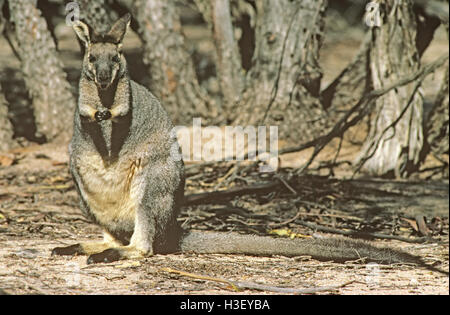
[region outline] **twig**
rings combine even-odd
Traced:
[[[281,287],[258,284],[258,283],[235,281],[231,281],[226,279],[196,274],[170,268],[161,268],[161,270],[166,272],[173,273],[183,276],[191,278],[222,283],[229,285],[234,291],[240,291],[246,289],[275,292],[279,293],[294,294],[312,294],[320,292],[333,291],[346,286],[354,282],[354,280],[338,285],[333,286],[317,287],[307,288],[301,289]]]
[[[354,236],[359,238],[370,239],[374,238],[385,239],[392,239],[401,241],[409,243],[422,243],[426,241],[430,240],[430,238],[426,237],[411,239],[399,236],[394,235],[390,235],[378,233],[373,233],[353,231],[345,231],[328,227],[322,226],[316,224],[310,223],[300,220],[296,220],[296,223],[314,230],[329,233],[342,235],[349,236]]]
[[[235,179],[238,172],[240,163],[239,164],[239,160],[236,164],[231,167],[225,175],[217,180],[218,182],[214,188],[216,190],[220,188],[224,183],[226,186]]]
[[[314,151],[306,164],[297,171],[297,175],[301,173],[309,167],[315,158],[330,141],[336,137],[340,136],[351,127],[353,126],[369,113],[375,99],[389,92],[394,89],[408,84],[416,80],[422,80],[429,74],[433,72],[447,61],[450,55],[446,54],[432,63],[425,66],[417,72],[398,81],[384,88],[376,90],[364,95],[353,108],[349,110],[345,116],[335,125],[329,133],[314,140],[309,142],[310,147],[314,146]],[[347,121],[356,111],[357,115],[349,121]],[[280,150],[279,154],[282,154],[283,150]]]
[[[208,212],[215,212],[217,216],[219,214],[217,213],[236,214],[245,218],[263,220],[273,219],[273,218],[267,215],[263,214],[254,214],[245,209],[233,206],[229,205],[231,206],[227,206],[218,208],[213,208],[208,210]]]
[[[203,280],[212,281],[216,282],[223,283],[230,285],[235,291],[239,291],[239,288],[231,281],[225,279],[208,276],[191,273],[173,269],[168,267],[164,267],[166,268],[161,268],[161,270],[166,272],[178,274],[182,276],[188,277],[190,278]]]
[[[251,186],[239,187],[234,187],[230,189],[223,191],[216,191],[194,194],[189,195],[185,196],[185,200],[183,204],[187,206],[188,205],[192,205],[201,204],[207,202],[216,201],[219,199],[225,199],[237,196],[252,194],[257,193],[270,192],[274,190],[275,188],[280,186],[280,182],[270,182],[272,183],[256,184]]]
[[[268,223],[269,227],[273,228],[274,227],[283,226],[295,221],[299,218],[302,213],[299,211],[294,217],[285,221],[278,223]]]
[[[282,182],[287,189],[291,191],[294,195],[298,195],[297,191],[289,185],[289,183],[280,176],[276,176],[276,178]]]
[[[298,215],[301,216],[307,216],[326,217],[337,218],[342,219],[346,219],[355,221],[362,222],[365,220],[363,219],[358,217],[345,215],[329,214],[310,213],[303,212],[299,212]],[[328,209],[331,210],[333,209]]]

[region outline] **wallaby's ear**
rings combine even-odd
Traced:
[[[117,44],[123,43],[122,42],[122,41],[130,24],[131,19],[131,15],[132,14],[128,13],[123,16],[117,21],[114,24],[106,35],[108,37],[112,39]]]
[[[73,28],[79,39],[84,43],[85,47],[88,47],[90,44],[90,38],[89,29],[88,25],[78,20],[73,23]]]

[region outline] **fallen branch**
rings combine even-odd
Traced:
[[[185,197],[184,205],[194,205],[211,202],[215,202],[219,199],[228,199],[237,196],[247,195],[257,193],[266,193],[273,191],[277,187],[281,186],[282,182],[276,182],[260,184],[256,184],[251,186],[239,187],[234,187],[230,189],[222,191],[215,191],[195,194],[187,195]]]
[[[392,239],[401,241],[409,243],[423,243],[431,239],[427,237],[416,238],[412,239],[399,236],[379,233],[375,233],[352,231],[345,231],[341,229],[336,229],[315,224],[306,222],[302,220],[296,220],[295,223],[309,228],[313,230],[318,231],[335,234],[348,236],[360,238],[365,239],[376,239],[374,238],[383,239]]]
[[[235,291],[240,291],[246,289],[254,290],[275,292],[279,293],[292,294],[312,294],[321,292],[332,291],[342,288],[356,281],[353,280],[339,285],[332,286],[318,287],[314,287],[301,289],[291,288],[272,286],[249,282],[233,281],[221,278],[214,277],[196,274],[170,268],[161,268],[161,270],[166,272],[173,273],[186,277],[190,278],[203,280],[210,281],[227,284]]]

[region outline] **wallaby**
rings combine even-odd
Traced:
[[[341,261],[362,259],[383,263],[410,262],[419,263],[418,258],[403,252],[375,247],[365,242],[339,238],[296,240],[229,233],[183,231],[176,221],[184,196],[184,168],[182,160],[176,157],[179,149],[176,137],[172,132],[172,123],[159,101],[145,88],[130,79],[125,58],[122,52],[122,42],[130,22],[130,15],[128,14],[118,20],[108,32],[100,34],[81,21],[74,24],[73,28],[85,48],[82,71],[79,86],[79,101],[75,112],[73,137],[69,147],[71,172],[80,198],[80,207],[85,215],[104,229],[104,241],[55,248],[52,253],[59,255],[89,255],[87,263],[110,262],[122,259],[147,257],[157,253],[185,252],[299,256],[306,255],[320,260]]]

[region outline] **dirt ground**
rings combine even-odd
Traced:
[[[340,288],[327,290],[319,294],[365,295],[380,294],[422,294],[449,295],[449,279],[447,275],[411,265],[375,265],[353,262],[344,264],[321,262],[303,257],[259,257],[235,255],[208,255],[186,254],[158,255],[137,261],[131,260],[107,264],[86,265],[86,257],[54,257],[49,254],[54,247],[68,245],[81,241],[101,238],[100,229],[86,220],[78,210],[78,199],[68,169],[67,146],[40,146],[27,143],[24,148],[0,154],[0,290],[9,294],[188,294],[192,295],[215,294],[277,294],[274,290],[236,289],[228,283],[217,280],[242,281],[271,287],[297,289],[346,285]],[[355,230],[401,236],[410,239],[422,237],[413,220],[424,215],[433,241],[413,243],[396,240],[371,240],[378,246],[385,246],[403,250],[423,258],[426,263],[449,272],[448,179],[424,180],[425,176],[410,185],[379,198],[370,194],[380,182],[368,180],[363,191],[360,182],[333,181],[329,182],[304,180],[291,188],[301,196],[291,196],[288,189],[257,195],[237,197],[225,204],[245,209],[249,212],[226,213],[216,205],[184,206],[180,221],[185,228],[264,234],[275,228],[290,235],[322,234],[295,222],[297,218],[344,231]],[[321,57],[325,75],[324,86],[343,69],[357,51],[360,42],[353,37],[345,40],[326,42]],[[212,190],[231,168],[216,169],[206,167],[198,169],[188,164],[187,194]],[[61,28],[59,45],[66,67],[76,69],[79,64],[74,37],[68,31]],[[17,70],[19,66],[4,39],[0,39],[0,73],[7,68]],[[424,58],[428,63],[449,48],[444,34],[439,34],[441,39],[431,46]],[[307,158],[308,151],[298,155],[285,155],[281,161],[281,167],[289,169],[297,167]],[[194,42],[208,50],[208,42],[199,40],[205,37],[204,31],[193,28],[189,31]],[[425,88],[431,98],[437,90],[440,74],[427,81]],[[339,160],[349,160],[358,149],[345,143]],[[132,54],[140,44],[136,36],[129,36],[125,45]],[[250,182],[254,179],[272,181],[274,177],[262,178],[250,174],[248,179],[236,180],[236,185]],[[332,143],[319,158],[325,160],[335,152],[337,143]],[[335,172],[343,178],[350,174],[344,165]],[[316,175],[325,175],[329,171],[314,164],[318,168]],[[198,275],[194,277],[178,274],[173,270]],[[424,168],[437,166],[432,158]],[[69,77],[76,81],[76,75],[69,72]],[[347,198],[354,193],[358,198]],[[208,275],[209,280],[199,278]]]
[[[235,255],[207,255],[185,254],[158,255],[139,261],[130,260],[107,264],[86,265],[86,257],[54,257],[50,255],[52,249],[59,246],[70,245],[80,241],[101,239],[100,229],[86,220],[78,210],[78,199],[67,169],[67,154],[64,147],[38,146],[14,152],[15,164],[0,170],[0,288],[11,294],[259,294],[276,294],[269,290],[250,290],[236,291],[229,284],[182,276],[167,269],[233,281],[241,281],[281,288],[301,288],[337,286],[354,281],[345,287],[323,292],[337,294],[449,294],[449,276],[411,265],[380,266],[356,262],[344,264],[317,261],[302,257],[291,258],[281,257],[258,257]],[[390,221],[399,217],[412,218],[422,211],[429,220],[431,214],[440,220],[432,242],[413,244],[394,240],[374,241],[378,245],[400,249],[421,257],[429,264],[448,271],[448,182],[437,181],[429,184],[418,206],[397,199],[393,204],[401,207],[396,214],[384,210],[390,208],[388,199],[377,199],[383,210],[373,207],[367,208],[346,203],[351,212],[333,210],[332,206],[325,211],[311,207],[301,217],[308,221],[342,229],[366,226],[376,227],[376,231],[389,231],[392,227]],[[283,231],[288,229],[299,234],[314,234],[312,230],[299,226],[295,221],[288,223],[298,209],[287,196],[287,192],[280,192],[279,196],[263,195],[269,202],[258,202],[256,198],[246,197],[236,198],[236,203],[249,210],[247,215],[219,212],[216,206],[205,205],[184,207],[180,220],[184,227],[206,230],[235,230],[240,232],[265,234],[271,223],[281,224],[274,226]],[[323,205],[332,200],[336,209],[344,209],[339,202],[339,194],[326,192],[322,194],[310,200],[324,199]],[[400,225],[396,234],[417,238],[412,228],[407,225]],[[315,188],[304,189],[306,193],[329,189],[319,183],[312,184]],[[187,193],[191,193],[196,190],[191,187]],[[305,193],[301,201],[308,200]]]

